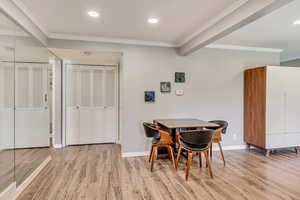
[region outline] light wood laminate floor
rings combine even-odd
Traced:
[[[50,154],[50,148],[30,148],[26,149],[16,149],[15,152],[15,179],[17,186],[18,186],[24,182],[42,163]]]
[[[14,182],[14,151],[12,150],[0,150],[0,193],[5,190],[8,186]]]
[[[17,186],[24,182],[33,172],[50,154],[49,148],[30,148],[26,149],[20,149],[0,151],[0,192],[7,188],[11,184],[16,181]]]
[[[300,155],[290,151],[276,153],[269,157],[266,157],[261,154],[256,152],[236,151],[225,151],[227,166],[223,168],[223,164],[217,152],[214,152],[213,167],[214,179],[209,178],[206,168],[200,169],[197,159],[194,160],[190,172],[189,181],[186,182],[184,176],[184,165],[185,159],[181,159],[181,163],[177,173],[173,168],[169,160],[165,159],[157,160],[155,164],[154,172],[150,172],[147,157],[139,157],[122,159],[120,155],[120,145],[88,145],[86,146],[76,146],[53,151],[53,159],[50,163],[23,193],[19,196],[18,200],[29,200],[33,199],[46,200],[85,199],[87,200],[102,199],[108,200],[121,199],[131,200],[142,199],[177,200],[200,199],[207,200],[214,199],[221,200],[225,199],[232,200],[238,200],[249,199],[254,200],[300,199]]]

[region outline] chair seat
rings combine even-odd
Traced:
[[[182,146],[183,144],[184,148],[194,151],[202,151],[207,149],[210,147],[207,145],[195,145],[187,143],[186,143],[182,141]]]
[[[159,135],[158,137],[154,137],[152,140],[152,144],[158,144],[160,140],[161,137]]]

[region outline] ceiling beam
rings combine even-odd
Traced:
[[[212,22],[208,22],[209,25],[205,26],[206,28],[199,31],[186,41],[179,47],[177,49],[178,54],[184,56],[189,54],[218,40],[248,24],[262,17],[283,6],[293,1],[294,0],[239,0],[225,11],[221,13],[212,20]]]
[[[45,46],[47,46],[48,39],[47,34],[46,34],[32,21],[28,15],[24,13],[22,9],[20,9],[20,5],[16,5],[12,0],[0,0],[0,10],[1,10],[11,19],[17,24],[30,34],[34,36],[37,39]]]

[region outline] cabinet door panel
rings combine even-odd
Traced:
[[[293,147],[300,146],[300,133],[288,133],[284,136],[286,137],[285,141],[286,139],[286,143],[287,147]]]
[[[285,129],[285,85],[286,85],[284,76],[283,75],[283,70],[279,67],[268,67],[267,86],[267,133],[271,134],[276,133],[284,133]]]
[[[289,71],[285,71],[286,85],[286,132],[290,132],[291,133],[296,132],[300,132],[300,80],[300,68],[288,67]]]
[[[267,149],[278,148],[282,148],[286,147],[286,134],[282,133],[280,134],[267,134],[266,147]]]

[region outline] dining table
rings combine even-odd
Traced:
[[[153,120],[153,122],[168,131],[171,135],[173,139],[174,143],[176,142],[176,133],[181,129],[192,129],[215,128],[220,126],[217,124],[202,120],[194,118],[168,118],[164,119],[157,119]],[[174,148],[175,151],[177,151],[177,148],[175,144]]]

